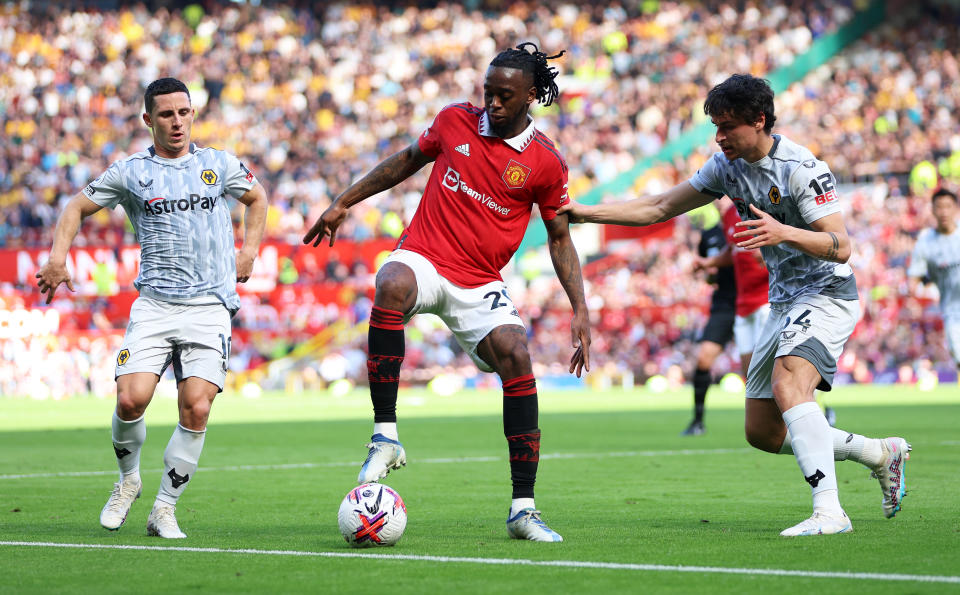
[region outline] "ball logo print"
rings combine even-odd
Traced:
[[[511,159],[508,164],[502,176],[506,185],[511,188],[522,188],[531,172],[530,168]]]
[[[342,500],[338,514],[338,524],[345,541],[353,547],[357,548],[395,545],[402,536],[407,520],[406,507],[402,499],[396,491],[384,485],[372,483],[361,485],[351,490]]]

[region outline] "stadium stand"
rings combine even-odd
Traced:
[[[136,264],[123,252],[136,244],[122,211],[103,213],[82,228],[76,265],[86,272],[79,295],[59,294],[60,333],[52,336],[32,321],[41,296],[31,288],[32,272],[49,242],[60,205],[112,161],[151,144],[140,117],[144,84],[165,74],[186,80],[199,113],[194,138],[244,156],[272,194],[267,247],[238,317],[232,368],[246,377],[283,386],[322,386],[339,376],[365,381],[362,337],[319,345],[280,378],[270,378],[265,368],[338,320],[363,326],[368,314],[372,273],[414,209],[426,178],[422,172],[393,191],[355,208],[339,235],[343,250],[303,252],[295,249],[306,227],[349,181],[419,134],[440,107],[455,100],[479,101],[477,66],[517,39],[535,39],[549,52],[566,48],[559,106],[535,112],[539,126],[558,141],[571,165],[571,192],[575,196],[631,167],[702,119],[702,97],[709,86],[731,71],[770,72],[807,51],[816,39],[856,17],[852,2],[643,2],[603,7],[555,2],[515,3],[505,12],[441,2],[427,8],[406,5],[323,5],[316,13],[296,5],[212,5],[204,9],[134,8],[50,13],[21,4],[0,8],[0,250],[0,292],[10,328],[0,339],[0,395],[111,394],[110,362],[125,322]],[[850,232],[857,242],[853,264],[863,292],[865,315],[840,368],[847,381],[898,381],[944,359],[941,328],[931,309],[934,295],[910,295],[903,268],[917,230],[930,223],[926,195],[932,176],[956,182],[960,176],[960,135],[955,113],[960,93],[955,10],[927,7],[872,32],[778,96],[779,130],[818,151],[850,189]],[[689,274],[691,235],[684,220],[658,237],[637,241],[620,251],[609,245],[584,271],[595,322],[595,378],[687,377],[693,334],[702,321],[708,289]],[[539,375],[564,369],[568,313],[558,285],[544,278],[517,282]],[[472,377],[476,374],[450,337],[422,316],[410,331],[405,382],[424,382],[444,371]],[[671,185],[695,169],[708,153],[700,151],[643,173],[630,192]],[[42,380],[52,361],[62,373],[54,384]],[[419,361],[440,362],[420,369]]]

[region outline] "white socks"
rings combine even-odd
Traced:
[[[528,508],[535,508],[534,498],[516,498],[512,500],[509,516],[511,519],[522,510]]]
[[[135,420],[127,421],[120,419],[114,409],[112,420],[112,442],[121,476],[121,480],[128,476],[132,479],[139,480],[139,466],[141,449],[146,437],[146,428],[143,416]]]
[[[186,486],[196,473],[198,460],[202,450],[205,436],[205,430],[199,431],[190,430],[178,424],[166,448],[164,455],[164,472],[161,478],[161,485],[156,499],[171,505],[175,505]]]
[[[373,434],[380,434],[394,441],[398,441],[398,437],[397,422],[381,422],[379,423],[374,423],[374,427]]]
[[[789,433],[792,449],[805,480],[811,485],[814,510],[821,510],[834,514],[842,512],[838,497],[834,460],[834,447],[831,429],[818,405],[813,401],[798,404],[782,414]]]
[[[835,428],[829,428],[833,444],[834,461],[852,460],[872,469],[884,461],[881,444],[881,439],[874,439],[851,433]],[[788,431],[778,454],[794,454],[790,433]]]

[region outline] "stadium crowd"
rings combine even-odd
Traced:
[[[325,5],[317,12],[289,6],[258,7],[233,5],[149,10],[144,4],[116,11],[44,12],[7,4],[0,12],[0,118],[5,141],[0,146],[0,248],[48,247],[60,205],[114,160],[151,144],[141,118],[143,86],[161,75],[187,81],[198,113],[194,139],[241,155],[271,191],[268,237],[295,244],[336,193],[425,128],[441,106],[457,100],[479,101],[480,68],[497,50],[531,38],[549,53],[563,49],[560,104],[534,112],[539,127],[555,140],[570,164],[570,192],[575,196],[627,169],[703,118],[701,104],[707,88],[730,71],[770,72],[808,49],[812,41],[854,17],[852,2],[626,2],[622,4],[514,3],[503,13],[481,3],[439,3],[430,8],[399,5]],[[943,9],[878,28],[777,97],[778,130],[817,151],[842,181],[852,182],[847,219],[856,246],[853,263],[864,299],[864,319],[848,346],[840,374],[852,381],[896,381],[929,361],[947,362],[930,300],[905,279],[905,265],[917,230],[930,224],[927,191],[940,178],[960,182],[960,134],[955,110],[960,99],[956,13]],[[690,272],[695,235],[683,218],[668,236],[586,266],[586,287],[595,319],[594,366],[608,376],[689,375],[692,343],[703,318],[709,287]],[[60,352],[78,377],[56,390],[65,394],[105,390],[91,368],[110,368],[110,347],[52,338],[0,340],[0,394],[22,394],[42,368],[23,364]],[[558,284],[545,278],[510,285],[529,327],[538,374],[563,371],[569,344],[568,310]],[[277,320],[290,320],[291,310],[249,296],[240,316],[232,366],[238,373],[285,354],[308,338],[304,332],[270,332]],[[398,235],[415,208],[427,176],[421,172],[393,191],[355,207],[337,237],[359,241]],[[473,371],[450,337],[424,316],[408,331],[408,380],[427,380],[443,370]],[[364,380],[363,337],[355,337],[304,369],[304,377],[319,384],[339,375]],[[102,212],[82,228],[75,246],[135,243],[122,211]],[[686,178],[710,154],[702,149],[683,161],[658,166],[637,181],[636,192],[668,186]],[[295,271],[298,285],[331,279],[369,285],[372,271],[333,266]],[[361,293],[352,308],[305,306],[298,315],[364,324],[370,308]],[[121,329],[124,321],[100,318],[90,326]],[[718,367],[736,369],[736,357]]]

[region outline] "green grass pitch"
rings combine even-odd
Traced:
[[[174,400],[157,396],[147,413],[148,433],[141,464],[145,492],[118,533],[101,529],[97,517],[116,476],[109,435],[112,400],[81,398],[58,402],[0,398],[0,593],[340,592],[409,593],[797,593],[960,593],[960,389],[953,385],[922,393],[912,387],[842,387],[825,397],[838,413],[838,427],[872,436],[902,435],[913,444],[903,510],[891,521],[881,517],[879,487],[866,469],[852,462],[837,463],[842,502],[854,525],[852,535],[785,539],[778,532],[810,515],[810,494],[793,458],[751,451],[742,435],[742,398],[714,388],[708,397],[707,435],[679,437],[689,418],[690,390],[659,394],[636,390],[546,392],[540,395],[542,447],[536,499],[546,521],[566,539],[561,545],[510,541],[504,527],[510,493],[498,391],[472,391],[445,398],[422,391],[400,391],[400,430],[409,463],[384,481],[404,496],[410,517],[405,535],[395,548],[351,550],[339,536],[335,515],[341,499],[354,484],[371,426],[369,399],[361,390],[342,397],[266,395],[256,400],[225,394],[215,402],[200,469],[178,505],[178,520],[190,538],[173,542],[145,536],[146,517],[158,487],[163,452],[176,419]]]

